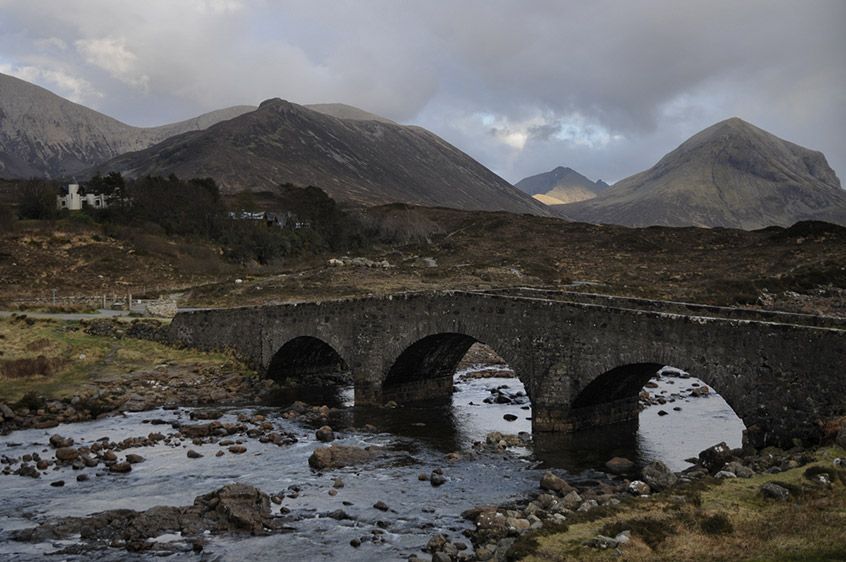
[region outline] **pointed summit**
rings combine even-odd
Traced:
[[[547,205],[557,205],[590,199],[594,197],[608,185],[603,182],[594,182],[571,168],[559,166],[548,172],[528,177],[516,183],[516,187]]]
[[[807,149],[779,138],[737,117],[733,117],[715,124],[696,134],[666,155],[650,169],[620,181],[598,198],[559,207],[559,211],[569,218],[593,222],[603,222],[637,226],[659,225],[676,226],[716,226],[751,229],[775,225],[789,226],[800,220],[820,220],[846,224],[846,193],[841,189],[839,180],[822,153]]]

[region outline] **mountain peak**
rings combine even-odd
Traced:
[[[287,107],[294,105],[289,102],[278,97],[274,97],[265,100],[260,103],[258,107],[260,108]]]
[[[548,205],[570,203],[593,198],[608,185],[603,182],[594,182],[569,167],[559,166],[550,171],[525,178],[514,184],[517,188],[534,197],[538,200]]]
[[[739,118],[734,117],[715,124],[696,134],[666,155],[650,169],[620,181],[598,198],[562,207],[559,211],[572,219],[638,226],[656,225],[725,227],[751,229],[773,226],[788,226],[800,220],[821,220],[846,224],[846,193],[841,189],[839,180],[822,153],[808,149],[782,139]]]

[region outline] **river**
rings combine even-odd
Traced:
[[[91,480],[78,482],[71,468],[52,469],[40,479],[0,475],[0,559],[35,560],[74,544],[74,540],[32,545],[10,540],[10,533],[53,517],[84,515],[118,507],[142,510],[157,505],[190,505],[196,497],[234,481],[251,484],[270,494],[284,495],[285,518],[293,532],[261,537],[209,536],[202,557],[209,560],[347,560],[402,559],[419,552],[433,533],[442,532],[458,541],[469,524],[460,517],[461,511],[477,505],[502,503],[535,489],[545,467],[566,468],[574,479],[599,477],[603,465],[611,456],[625,456],[641,464],[660,459],[677,471],[688,466],[683,460],[720,441],[739,447],[743,425],[726,403],[713,392],[703,397],[687,397],[697,379],[664,376],[653,382],[652,395],[666,397],[666,405],[645,407],[637,424],[608,428],[574,438],[542,439],[507,453],[474,452],[473,445],[492,431],[507,433],[530,432],[531,409],[517,378],[469,378],[467,370],[456,374],[456,390],[450,404],[429,404],[388,409],[341,408],[330,419],[342,445],[386,447],[392,454],[364,467],[338,469],[321,474],[310,470],[307,459],[316,447],[324,445],[315,440],[313,427],[284,419],[277,408],[267,406],[229,410],[221,421],[235,421],[239,412],[263,412],[278,430],[295,433],[300,441],[285,448],[248,439],[246,454],[216,457],[217,444],[196,446],[186,442],[132,449],[146,459],[127,474],[111,474],[99,468],[85,469]],[[0,438],[0,455],[19,456],[36,451],[52,457],[47,438],[55,433],[74,438],[77,443],[90,443],[106,435],[113,441],[171,430],[169,425],[151,425],[149,421],[183,422],[189,419],[190,409],[148,411],[45,430],[24,430]],[[115,548],[49,557],[58,560],[101,560],[154,559],[154,554],[131,554]],[[159,538],[174,547],[169,559],[198,559],[178,534]],[[417,476],[442,466],[449,481],[435,488]],[[487,404],[484,399],[500,394],[515,396],[517,404]],[[326,515],[342,507],[352,519],[338,521]],[[341,405],[351,403],[352,393],[347,388],[335,397]],[[334,497],[328,493],[336,476],[345,483]],[[388,513],[373,509],[373,503],[382,500],[392,509]],[[203,458],[186,459],[188,446],[204,454]],[[457,450],[463,454],[460,461],[446,461],[446,454]],[[367,423],[377,426],[379,434],[356,430]],[[352,539],[365,539],[357,549],[349,545]],[[65,480],[65,487],[51,487],[51,481]],[[506,413],[517,419],[506,422]]]

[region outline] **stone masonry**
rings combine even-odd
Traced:
[[[846,413],[846,320],[672,303],[545,292],[434,292],[320,302],[181,312],[173,320],[170,337],[181,343],[205,349],[230,349],[257,369],[275,377],[293,377],[344,368],[353,372],[356,404],[381,404],[388,400],[407,401],[451,393],[452,373],[467,349],[476,341],[489,345],[515,370],[533,404],[533,431],[565,431],[629,420],[637,416],[637,393],[663,364],[685,369],[720,393],[746,425],[749,444],[790,444],[792,438],[817,439],[820,421]]]

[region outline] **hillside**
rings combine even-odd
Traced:
[[[120,154],[145,148],[174,135],[205,128],[212,124],[234,117],[255,108],[247,106],[232,107],[205,114],[182,122],[148,128],[134,127],[56,95],[43,88],[5,74],[0,74],[0,177],[11,178],[45,177],[52,178],[66,177]]]
[[[622,180],[597,198],[554,207],[562,216],[574,220],[635,226],[654,225],[724,227],[754,229],[770,226],[788,226],[802,220],[817,220],[846,224],[846,193],[822,153],[804,148],[779,138],[738,118],[732,118],[716,124],[695,135],[664,157],[650,169]]]
[[[361,110],[339,105],[319,106],[320,112],[279,99],[271,99],[262,103],[257,110],[199,131],[176,136],[145,150],[117,157],[99,167],[103,171],[117,171],[132,177],[150,174],[164,175],[173,173],[181,177],[205,176],[214,178],[225,193],[268,190],[282,183],[319,186],[337,200],[366,205],[396,202],[443,206],[475,210],[503,210],[520,213],[549,214],[547,209],[459,150],[425,129],[398,125],[384,119],[368,119]]]
[[[525,178],[516,183],[515,187],[532,196],[537,200],[547,205],[552,205],[576,202],[594,198],[609,186],[601,180],[595,182],[570,168],[560,166],[550,171]]]

